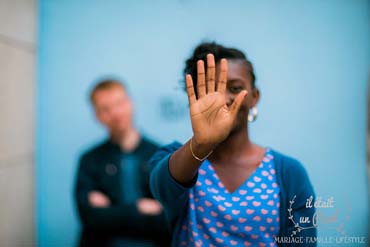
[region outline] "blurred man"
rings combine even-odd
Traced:
[[[79,213],[83,227],[80,246],[122,246],[126,247],[135,246],[167,246],[168,237],[166,225],[160,203],[153,199],[149,187],[149,178],[152,168],[148,166],[147,161],[157,149],[157,145],[140,134],[133,124],[133,105],[123,84],[114,80],[106,80],[97,84],[91,92],[90,99],[95,111],[96,116],[100,123],[104,125],[109,133],[109,139],[91,149],[81,156],[75,189],[75,194]]]

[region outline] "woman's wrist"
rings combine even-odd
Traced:
[[[194,158],[199,161],[202,161],[209,157],[212,153],[214,149],[217,145],[215,144],[209,143],[205,144],[201,144],[196,141],[196,137],[195,139],[193,135],[189,142],[190,150],[192,154],[193,158]]]

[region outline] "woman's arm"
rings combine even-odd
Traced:
[[[190,108],[190,114],[193,132],[193,137],[174,153],[169,160],[169,170],[174,179],[181,184],[185,185],[191,182],[197,174],[197,171],[203,160],[211,153],[214,148],[228,136],[235,123],[236,116],[240,106],[247,92],[244,90],[239,93],[230,107],[227,106],[225,93],[226,89],[228,67],[226,59],[221,59],[220,64],[220,69],[218,81],[216,84],[216,67],[213,54],[207,54],[207,73],[205,73],[204,63],[201,59],[197,63],[197,94],[195,94],[192,77],[186,74],[186,84],[188,97]]]
[[[231,106],[227,106],[226,101],[226,94],[227,74],[228,68],[226,59],[221,59],[220,64],[220,70],[217,84],[215,83],[216,71],[216,67],[213,54],[207,54],[207,75],[205,72],[204,63],[201,59],[197,63],[197,95],[195,92],[192,77],[187,74],[186,79],[187,91],[190,109],[190,114],[193,132],[193,137],[183,145],[176,143],[172,144],[161,149],[152,157],[150,163],[154,168],[151,175],[150,186],[154,197],[161,202],[164,207],[171,224],[181,213],[186,205],[188,197],[188,189],[195,184],[197,177],[197,172],[203,160],[211,153],[214,148],[228,136],[235,123],[236,116],[240,106],[247,92],[244,90],[238,94]]]

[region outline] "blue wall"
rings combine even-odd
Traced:
[[[39,6],[38,84],[37,149],[36,166],[37,186],[37,233],[39,246],[63,245],[70,246],[75,243],[80,229],[73,202],[73,184],[79,154],[93,143],[102,139],[105,135],[104,129],[96,123],[87,99],[87,93],[96,79],[104,75],[114,75],[124,79],[128,84],[135,104],[137,126],[146,134],[164,144],[175,139],[183,141],[190,137],[191,131],[186,105],[186,97],[178,87],[184,62],[194,46],[202,40],[214,40],[243,49],[253,61],[262,95],[257,122],[253,123],[251,130],[253,139],[258,143],[269,146],[299,158],[306,166],[318,195],[324,198],[333,196],[339,213],[338,221],[333,224],[322,224],[319,228],[320,236],[334,236],[339,234],[337,228],[340,224],[349,236],[366,236],[369,204],[366,171],[366,102],[370,60],[370,3],[364,0],[346,1],[336,0],[292,1],[197,1],[193,0],[159,1],[52,1],[40,0]]]

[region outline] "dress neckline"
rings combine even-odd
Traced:
[[[268,147],[265,147],[265,150],[264,155],[255,170],[233,191],[231,193],[226,187],[218,175],[212,163],[207,159],[204,161],[207,168],[212,171],[214,175],[213,174],[214,177],[217,181],[225,190],[225,194],[228,195],[232,196],[236,194],[249,182],[254,182],[252,181],[251,181],[253,177],[257,175],[263,167],[264,161],[268,156],[271,151],[272,150]]]

